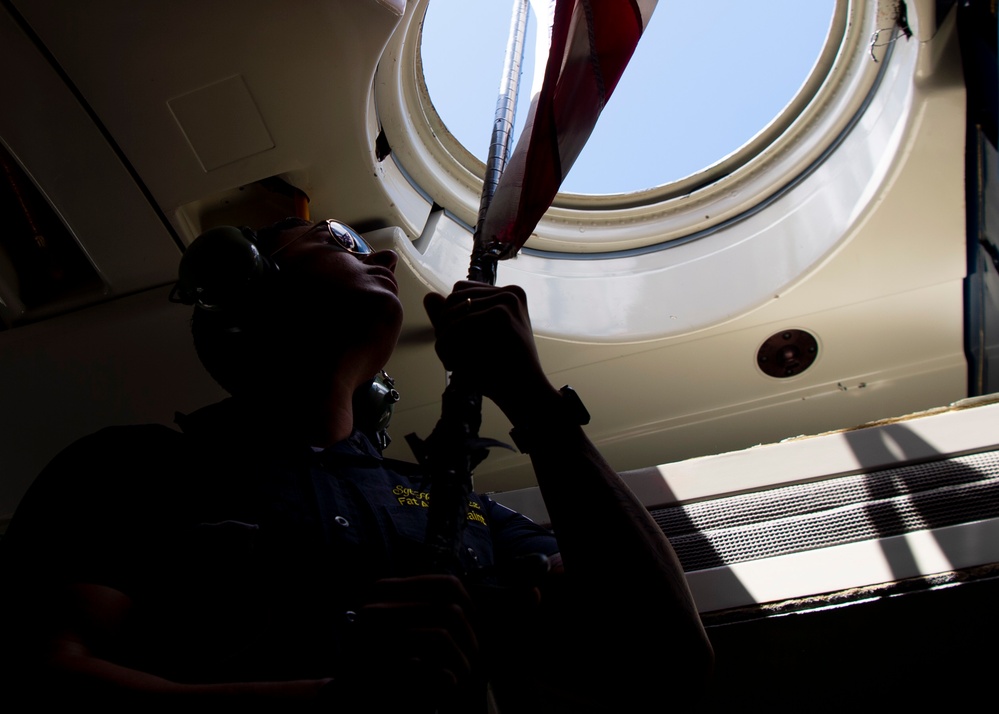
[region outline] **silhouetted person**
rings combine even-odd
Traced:
[[[697,687],[710,670],[712,654],[679,564],[662,531],[585,437],[568,396],[550,384],[539,363],[522,289],[461,282],[448,297],[430,293],[423,302],[436,331],[438,356],[502,409],[526,443],[557,536],[483,496],[472,495],[462,544],[460,576],[427,572],[424,545],[428,496],[418,467],[382,458],[371,429],[356,429],[356,413],[395,348],[403,317],[391,251],[373,251],[341,224],[288,219],[250,236],[271,270],[222,296],[199,295],[193,323],[196,346],[206,368],[233,397],[177,419],[180,431],[160,425],[113,427],[84,438],[57,456],[28,491],[0,545],[5,603],[2,615],[9,683],[32,701],[135,710],[234,708],[283,711],[482,712],[486,680],[509,711],[633,711],[665,687]]]

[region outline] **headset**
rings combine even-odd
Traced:
[[[178,279],[169,296],[171,302],[194,306],[196,310],[202,310],[230,318],[226,332],[240,333],[246,310],[251,310],[264,285],[281,271],[277,263],[261,253],[256,244],[256,234],[249,227],[219,226],[206,231],[196,238],[184,252],[178,270]],[[369,437],[382,452],[391,442],[387,431],[396,403],[400,398],[393,379],[383,370],[368,383],[358,388],[353,395],[354,427]]]
[[[202,233],[184,252],[178,270],[178,280],[170,296],[170,301],[191,305],[210,312],[236,312],[245,307],[264,282],[271,279],[280,269],[276,262],[261,254],[257,246],[255,233],[247,227],[219,226]]]

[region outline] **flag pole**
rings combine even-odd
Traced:
[[[480,438],[482,395],[467,385],[460,375],[451,374],[442,397],[441,416],[431,435],[424,441],[412,434],[405,438],[428,476],[430,495],[427,532],[425,538],[431,570],[461,574],[459,555],[461,536],[467,520],[469,498],[472,491],[472,471],[488,454],[489,446],[506,445],[498,441]],[[528,16],[528,0],[514,0],[511,22],[489,148],[468,276],[468,280],[495,285],[499,254],[495,247],[486,244],[481,237],[481,228],[511,151]]]
[[[474,237],[469,279],[495,285],[497,260],[515,256],[555,198],[564,177],[580,153],[645,30],[658,0],[555,0],[549,3],[551,14],[547,59],[539,92],[533,97],[523,136],[511,155],[509,151],[511,121],[496,120],[490,150],[491,159],[484,185],[478,223]],[[455,564],[471,488],[471,471],[497,442],[478,438],[482,398],[457,375],[453,375],[442,398],[442,417],[425,443],[413,435],[407,438],[432,483],[427,543],[442,556],[434,561]],[[511,61],[514,53],[510,51],[503,79],[505,89],[498,106],[497,117],[511,108],[517,90],[508,79],[519,78],[519,64]],[[526,21],[526,0],[515,0],[509,46],[523,51],[523,32],[520,16]],[[455,557],[444,556],[452,548]]]
[[[468,276],[469,280],[495,285],[498,254],[482,238],[482,230],[487,212],[511,152],[515,117],[524,55],[524,47],[529,11],[529,0],[514,0],[512,15],[501,81],[489,147],[477,221],[473,237],[473,247]]]

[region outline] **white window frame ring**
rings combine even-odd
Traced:
[[[746,145],[700,173],[649,191],[605,196],[560,194],[520,256],[499,266],[499,283],[520,283],[530,294],[535,331],[554,338],[588,342],[637,342],[692,332],[736,318],[770,301],[809,274],[848,239],[881,185],[889,179],[912,113],[912,83],[918,52],[917,41],[871,46],[872,30],[893,23],[896,3],[871,0],[839,0],[825,47],[808,81],[780,115]],[[431,288],[446,290],[464,274],[470,249],[469,228],[476,219],[484,165],[451,136],[432,107],[419,68],[419,28],[428,0],[416,1],[382,56],[373,93],[374,108],[393,153],[381,163],[382,185],[399,214],[398,220],[414,238],[424,233],[430,204],[447,212],[420,241],[404,246],[403,257]]]

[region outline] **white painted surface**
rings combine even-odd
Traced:
[[[866,541],[690,573],[687,578],[699,610],[703,613],[759,603],[773,602],[890,582],[912,577],[926,576],[979,565],[999,562],[999,518],[926,531],[874,541]]]

